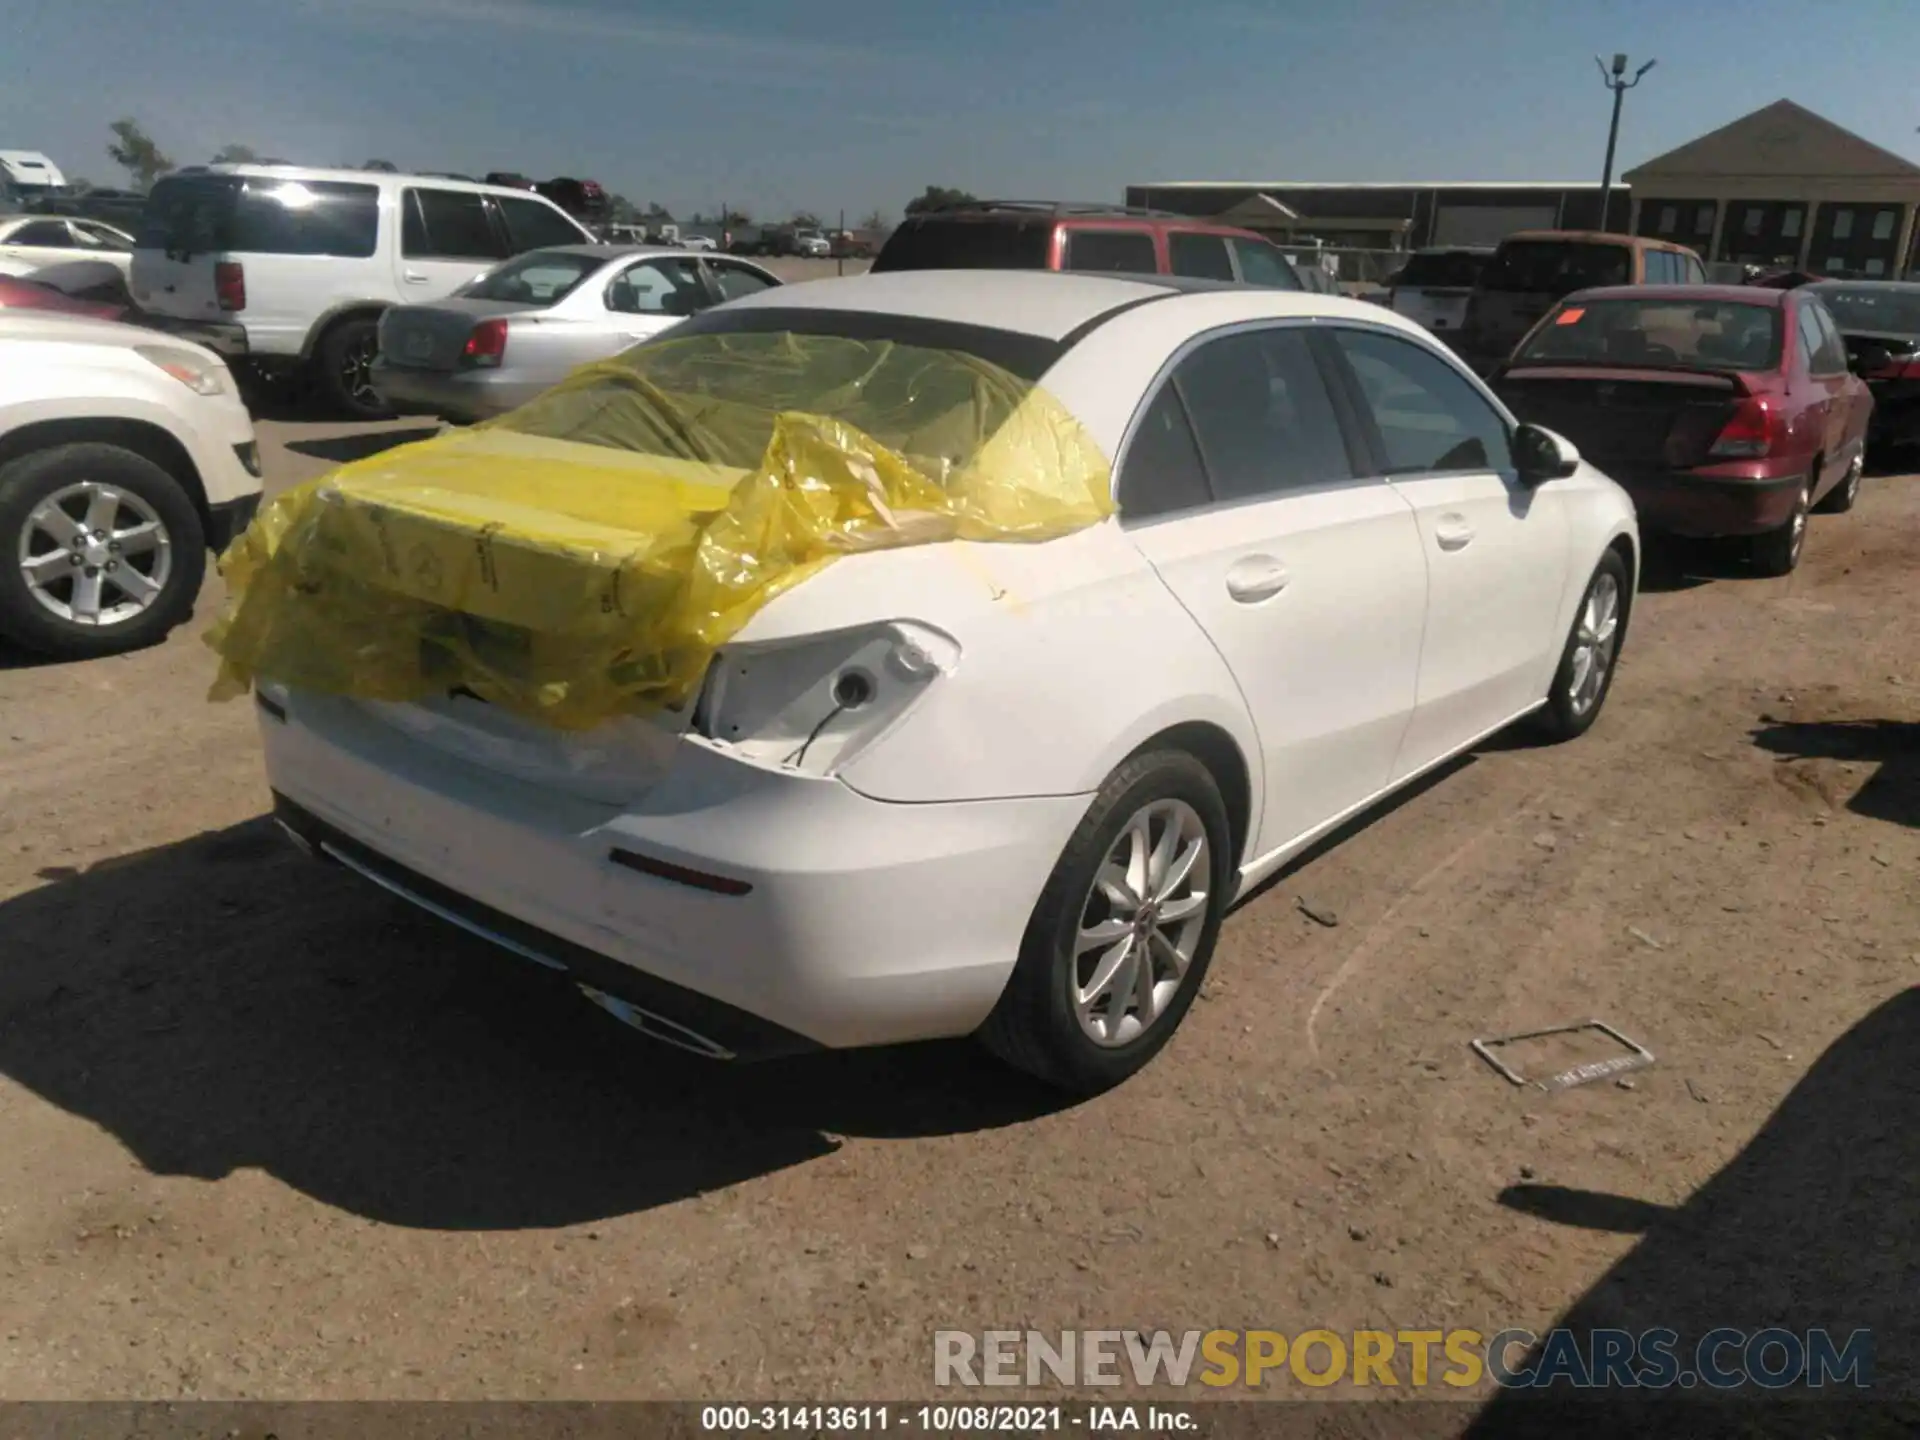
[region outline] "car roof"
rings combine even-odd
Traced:
[[[489,184],[434,175],[258,163],[219,163],[172,172],[172,176],[203,174],[245,176],[288,180],[309,179],[321,181],[380,185],[395,184],[430,185],[434,187],[531,198],[552,204],[547,198],[520,186]]]
[[[1245,298],[1245,318],[1345,317],[1420,333],[1421,328],[1378,305],[1329,295],[1194,278],[1157,275],[1102,275],[1042,270],[927,270],[899,271],[819,280],[760,292],[731,302],[727,309],[757,308],[856,311],[975,325],[1059,341],[1096,326],[1115,313],[1140,305],[1187,295],[1235,295]]]
[[[1696,253],[1690,247],[1649,237],[1594,230],[1563,230],[1544,229],[1513,231],[1501,241],[1501,245],[1522,241],[1537,242],[1603,243],[1692,254]]]
[[[1599,287],[1577,292],[1566,297],[1562,304],[1578,301],[1632,300],[1673,300],[1749,304],[1765,308],[1776,308],[1785,303],[1785,297],[1792,292],[1748,286],[1747,285],[1652,285]]]
[[[1811,289],[1833,288],[1864,289],[1895,291],[1920,291],[1920,281],[1905,281],[1885,279],[1850,279],[1842,277],[1830,277],[1810,282],[1802,288]]]

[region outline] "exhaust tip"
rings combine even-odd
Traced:
[[[578,988],[586,998],[631,1028],[658,1041],[712,1060],[730,1061],[737,1058],[733,1051],[691,1028],[648,1011],[581,983]]]

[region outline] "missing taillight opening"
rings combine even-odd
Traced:
[[[502,362],[508,335],[507,321],[499,319],[489,319],[481,322],[474,327],[463,349],[463,362],[473,366],[488,367],[497,366]]]

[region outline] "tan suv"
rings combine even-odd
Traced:
[[[1707,283],[1701,258],[1691,249],[1661,240],[1601,232],[1544,230],[1515,232],[1502,241],[1481,272],[1468,301],[1456,348],[1481,372],[1508,358],[1514,347],[1555,304],[1575,291],[1609,286]]]
[[[871,267],[871,272],[941,269],[1037,269],[1102,273],[1174,275],[1296,290],[1306,288],[1284,253],[1255,232],[1163,212],[1110,206],[998,200],[980,201],[908,216],[886,241]]]

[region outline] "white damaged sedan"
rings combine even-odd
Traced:
[[[546,729],[461,693],[401,706],[259,684],[257,695],[278,819],[305,848],[558,972],[638,1029],[719,1059],[968,1035],[1053,1085],[1086,1094],[1118,1084],[1157,1054],[1193,1003],[1229,906],[1329,829],[1502,728],[1524,719],[1562,740],[1584,733],[1605,703],[1635,593],[1640,549],[1631,501],[1555,434],[1519,423],[1451,353],[1390,311],[1334,297],[1143,277],[973,271],[896,273],[769,290],[690,319],[673,334],[746,332],[855,337],[968,354],[1046,389],[1113,462],[1117,516],[1042,544],[949,542],[847,555],[767,603],[717,655],[697,704],[676,721],[624,720],[581,733]]]

